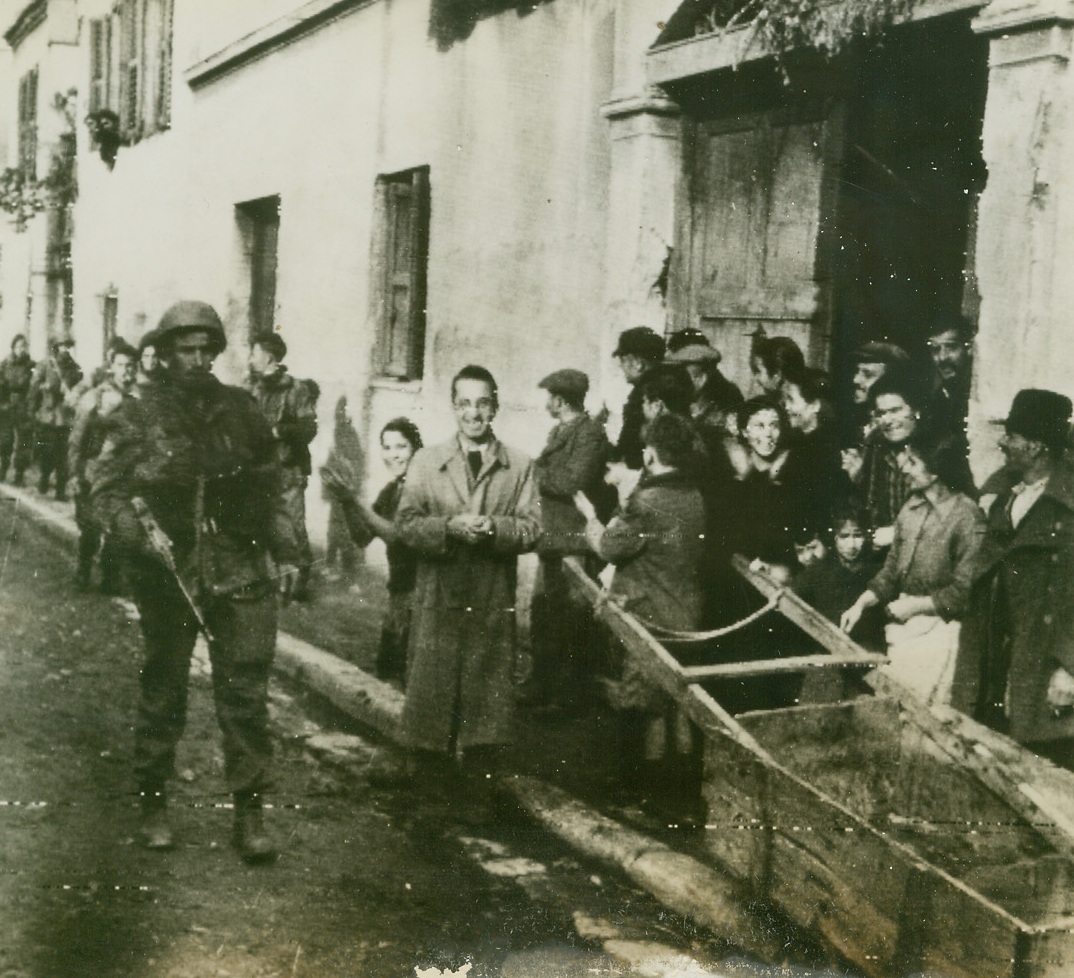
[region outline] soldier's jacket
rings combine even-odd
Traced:
[[[309,445],[317,434],[316,403],[316,389],[310,382],[297,380],[281,367],[271,375],[258,378],[251,386],[250,390],[278,439],[277,448],[281,464],[287,469],[298,469],[304,477],[312,472]]]
[[[18,420],[28,417],[29,392],[35,364],[28,355],[17,358],[13,354],[0,363],[0,415],[8,415]]]
[[[280,502],[281,469],[272,432],[250,393],[208,377],[196,388],[167,378],[126,402],[107,419],[107,438],[98,458],[88,466],[92,502],[104,528],[121,547],[148,552],[145,535],[132,506],[132,497],[142,497],[174,545],[174,554],[188,582],[208,594],[232,594],[272,580],[271,556],[278,562],[296,562],[297,544]]]
[[[105,440],[107,418],[132,396],[131,392],[122,390],[110,377],[88,390],[84,390],[76,403],[74,418],[68,442],[68,465],[70,473],[80,479],[84,477],[87,463],[99,455]]]
[[[69,360],[61,367],[51,360],[39,362],[34,369],[28,396],[30,412],[34,420],[40,424],[65,427],[72,423],[74,412],[68,401],[68,396],[82,378],[82,371],[73,360]]]

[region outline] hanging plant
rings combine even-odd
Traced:
[[[25,180],[21,168],[7,167],[0,174],[0,209],[12,216],[16,231],[21,232],[25,230],[30,218],[45,210],[48,205],[47,193],[42,183],[35,180]]]
[[[12,217],[16,232],[25,231],[29,221],[37,214],[51,208],[67,211],[78,197],[75,123],[76,91],[72,89],[54,96],[53,107],[64,114],[66,124],[51,155],[48,173],[43,180],[27,179],[20,167],[9,167],[0,172],[0,209]]]
[[[744,25],[749,29],[743,51],[757,38],[774,55],[786,79],[785,57],[796,51],[815,51],[830,60],[856,41],[875,39],[896,24],[908,19],[917,0],[746,0],[742,3],[717,0],[695,25],[695,34],[724,33]]]

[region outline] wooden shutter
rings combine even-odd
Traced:
[[[173,59],[172,55],[173,37],[174,0],[161,0],[161,21],[158,42],[157,71],[157,96],[155,108],[156,126],[159,130],[170,128],[171,118],[172,88],[172,71]]]
[[[250,273],[250,284],[249,329],[251,338],[273,332],[275,323],[275,311],[277,287],[278,243],[280,221],[280,197],[270,197],[241,206],[242,213],[248,222]]]
[[[420,168],[397,178],[386,179],[382,182],[384,231],[383,252],[380,346],[381,372],[387,376],[403,379],[420,379],[423,373],[429,209],[429,181],[427,168]]]
[[[120,118],[122,131],[130,140],[137,140],[142,134],[144,23],[144,0],[122,0],[119,10],[120,18]]]
[[[110,16],[90,20],[90,70],[89,111],[94,112],[109,107],[111,63],[111,32],[112,22]]]
[[[24,180],[36,180],[38,71],[36,67],[23,75],[19,83],[18,117],[19,123],[19,161]]]

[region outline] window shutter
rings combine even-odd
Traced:
[[[427,169],[421,168],[412,172],[412,197],[408,235],[410,242],[409,268],[410,294],[409,321],[407,325],[407,376],[412,379],[419,379],[423,376],[425,326],[426,318],[426,286],[430,208],[429,175]]]
[[[379,295],[377,299],[379,370],[385,376],[407,380],[420,379],[423,374],[429,214],[429,177],[427,167],[379,179],[377,187],[378,218],[377,226],[381,229],[374,242],[374,281],[379,281]]]
[[[410,183],[388,183],[388,257],[385,286],[387,303],[384,339],[384,373],[390,376],[404,378],[408,377],[410,362],[408,332],[412,318],[413,283],[411,272],[411,230],[413,225],[414,195]]]
[[[157,128],[166,129],[170,127],[171,118],[172,84],[172,63],[174,0],[162,0],[162,17],[159,44],[156,118]]]
[[[103,49],[103,26],[106,21],[99,19],[89,21],[90,45],[90,70],[89,109],[91,113],[105,107],[106,101],[103,90],[106,68],[106,61]]]
[[[36,180],[37,134],[37,113],[38,69],[35,67],[22,76],[19,83],[19,102],[18,106],[19,124],[19,164],[24,180]]]
[[[141,137],[143,93],[142,56],[144,44],[144,0],[122,0],[120,8],[121,49],[120,64],[120,115],[123,132],[133,141]]]

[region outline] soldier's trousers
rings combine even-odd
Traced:
[[[296,586],[296,598],[302,599],[307,592],[312,560],[312,552],[307,530],[305,496],[307,480],[298,470],[287,470],[284,477],[284,485],[281,491],[283,506],[287,519],[291,526],[298,549],[299,561],[298,560],[299,576]]]
[[[35,433],[36,461],[39,473],[38,489],[43,495],[47,492],[52,474],[55,473],[55,486],[57,498],[65,497],[68,478],[67,452],[70,430],[69,426],[46,424],[38,422]]]
[[[276,639],[276,594],[268,583],[241,597],[216,597],[204,602],[204,615],[215,640],[210,647],[213,693],[217,719],[222,732],[227,784],[231,792],[260,792],[268,785],[271,756],[267,701],[269,677]],[[137,562],[131,580],[145,640],[145,656],[140,679],[140,697],[135,728],[134,766],[142,790],[159,790],[174,773],[176,748],[185,727],[191,655],[198,632],[196,621],[179,590],[156,565]]]
[[[5,478],[13,458],[16,475],[21,476],[30,465],[33,424],[27,419],[0,416],[0,478]]]

